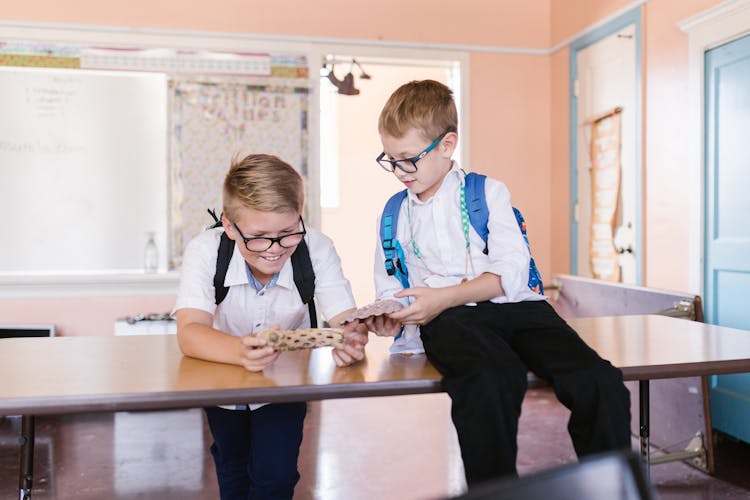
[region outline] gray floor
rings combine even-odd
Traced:
[[[449,420],[449,401],[444,394],[343,400],[310,404],[300,462],[301,478],[295,499],[420,499],[445,498],[465,491],[457,440]],[[210,499],[218,497],[213,464],[206,450],[211,441],[199,409],[164,412],[131,412],[38,418],[33,499]],[[717,475],[713,477],[681,462],[652,467],[652,480],[660,499],[750,499],[750,446],[722,440],[717,446]],[[565,427],[568,413],[547,389],[530,390],[525,401],[520,425],[518,466],[521,476],[576,460]],[[17,445],[19,418],[0,418],[0,499],[18,498],[18,464]]]

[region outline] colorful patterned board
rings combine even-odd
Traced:
[[[400,302],[389,299],[384,300],[379,300],[359,308],[344,319],[342,323],[345,324],[358,319],[362,320],[371,317],[392,313],[400,310],[404,307]]]
[[[342,330],[326,328],[305,328],[307,329],[287,330],[276,330],[270,329],[259,332],[257,336],[265,339],[270,347],[272,347],[277,351],[286,351],[315,348],[315,347],[330,346],[340,349],[344,347],[344,336]]]

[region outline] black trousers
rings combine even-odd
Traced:
[[[457,432],[468,486],[499,476],[516,474],[517,434],[522,401],[527,387],[527,370],[531,371],[551,384],[557,397],[571,412],[568,429],[578,456],[616,449],[630,449],[630,399],[620,370],[601,358],[581,340],[577,333],[563,321],[545,300],[500,304],[484,302],[474,306],[462,306],[448,309],[420,329],[427,357],[443,376],[442,384],[452,401],[451,416]]]

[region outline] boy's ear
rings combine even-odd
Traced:
[[[231,240],[235,240],[237,238],[236,231],[235,231],[233,226],[226,216],[224,215],[223,215],[221,220],[224,230],[227,235]]]
[[[450,132],[446,134],[441,142],[440,149],[444,156],[448,157],[452,156],[457,146],[458,136],[457,132]]]

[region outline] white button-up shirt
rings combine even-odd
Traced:
[[[429,200],[421,201],[410,191],[400,208],[396,236],[403,249],[411,287],[440,288],[459,284],[463,278],[472,279],[487,272],[500,276],[505,294],[490,300],[496,303],[515,302],[546,299],[528,287],[530,255],[512,209],[509,189],[501,182],[487,177],[485,191],[489,214],[488,255],[483,254],[485,243],[479,234],[469,225],[469,248],[468,259],[460,205],[460,190],[464,183],[464,174],[456,161],[446,175],[438,191]],[[387,275],[384,264],[385,258],[380,238],[380,217],[378,217],[374,272],[377,299],[390,298],[403,287],[396,277]],[[408,326],[401,337],[391,347],[392,352],[423,352],[418,326]],[[412,241],[416,242],[421,258],[416,257]],[[407,306],[407,299],[401,301]]]
[[[242,336],[278,325],[283,330],[305,328],[310,326],[308,306],[303,304],[294,281],[291,259],[287,260],[279,273],[276,283],[259,291],[249,282],[246,270],[246,262],[235,245],[224,282],[229,289],[223,301],[217,306],[215,302],[213,281],[219,244],[223,229],[218,228],[205,231],[189,242],[185,250],[177,298],[173,312],[187,307],[205,311],[213,315],[213,328],[237,336]],[[356,306],[349,281],[343,275],[340,259],[330,238],[313,228],[308,228],[306,238],[315,275],[315,287],[314,298],[319,312],[326,320]],[[261,405],[250,405],[254,408]]]

